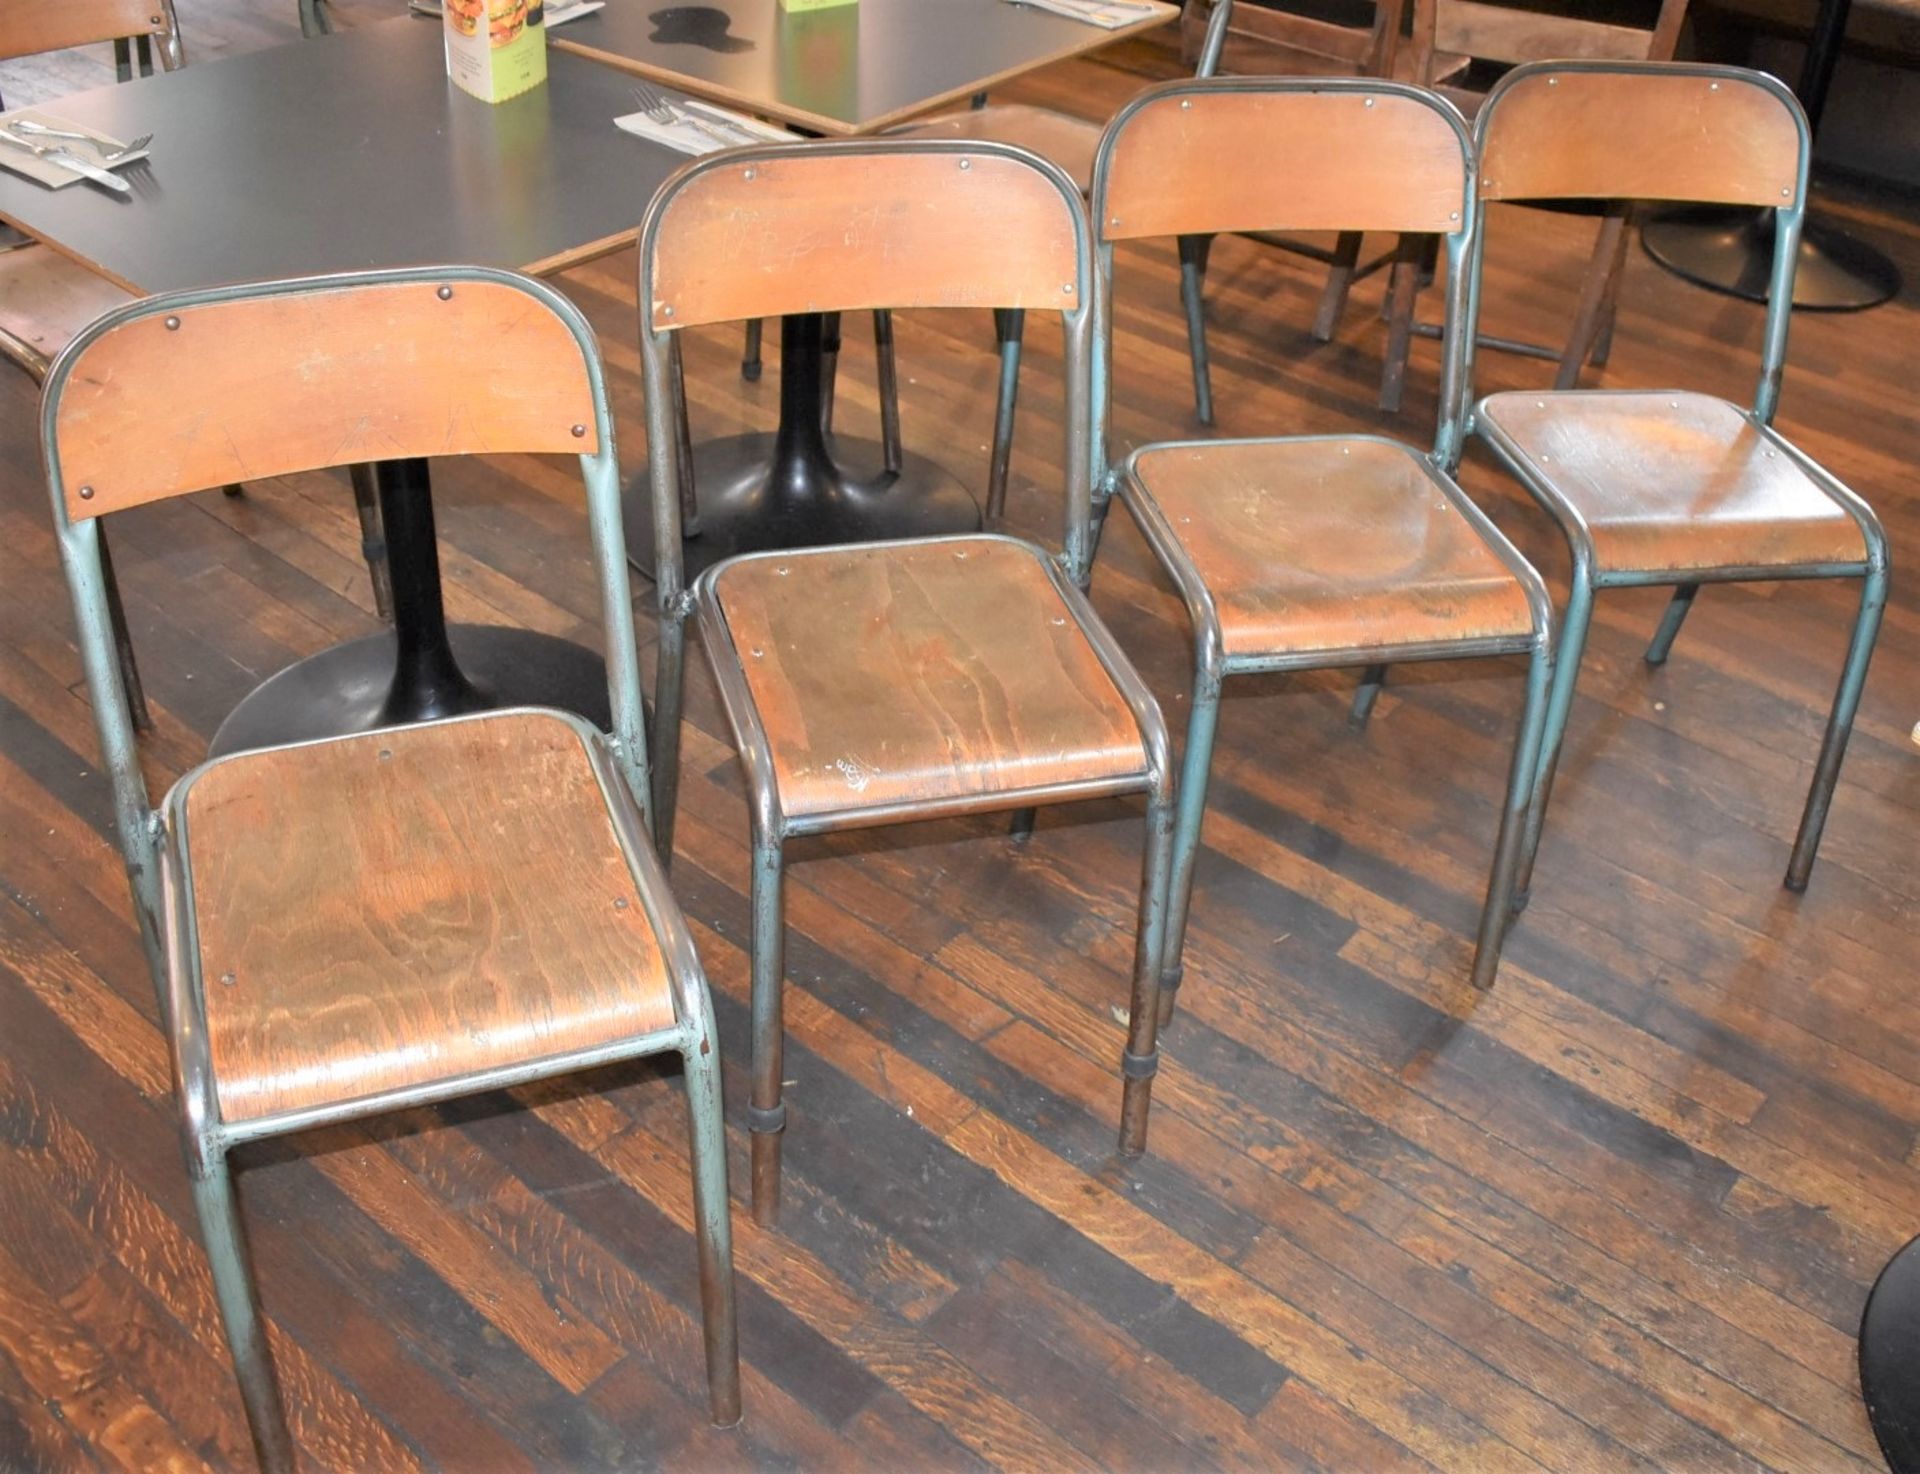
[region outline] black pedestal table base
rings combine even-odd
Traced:
[[[698,521],[683,542],[684,565],[689,579],[713,564],[741,552],[936,535],[979,530],[982,518],[977,502],[956,478],[928,459],[908,453],[899,473],[860,477],[840,464],[882,466],[882,447],[874,441],[833,439],[834,458],[776,487],[775,434],[755,434],[704,442],[694,450]],[[623,490],[623,515],[631,563],[649,577],[655,562],[654,522],[650,482],[644,468]]]
[[[1902,1248],[1883,1269],[1871,1292],[1863,1316],[1860,1337],[1860,1368],[1863,1393],[1870,1421],[1893,1474],[1920,1474],[1920,1238]]]
[[[906,454],[899,472],[885,472],[883,448],[870,442],[830,438],[824,430],[823,322],[815,313],[785,318],[782,327],[780,423],[777,433],[734,437],[696,445],[693,458],[697,516],[683,524],[683,556],[688,577],[735,553],[976,531],[982,526],[980,506],[958,480],[926,458]],[[645,470],[625,488],[623,514],[630,562],[649,577],[655,561],[654,518],[649,478]],[[868,474],[847,467],[872,467]]]
[[[1705,206],[1662,211],[1647,221],[1642,232],[1644,247],[1654,260],[1688,281],[1717,291],[1760,303],[1766,300],[1774,248],[1773,213]],[[1810,214],[1804,222],[1793,300],[1795,308],[1836,311],[1861,310],[1886,301],[1898,291],[1901,277],[1891,261],[1871,246],[1847,234],[1825,218]]]
[[[575,711],[605,729],[611,719],[603,658],[582,646],[536,632],[493,626],[462,626],[449,634],[444,614],[429,480],[425,461],[384,462],[376,468],[387,541],[394,617],[394,630],[326,650],[286,668],[251,692],[223,722],[210,748],[213,756],[510,706],[550,706]]]
[[[211,744],[210,756],[348,734],[444,716],[508,706],[553,707],[577,713],[606,731],[611,721],[605,665],[599,654],[578,644],[536,632],[507,627],[459,625],[450,630],[450,652],[466,680],[467,698],[451,708],[398,714],[388,707],[396,670],[397,640],[387,631],[329,649],[287,667],[255,689],[224,719]]]

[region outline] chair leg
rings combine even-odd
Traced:
[[[1319,342],[1330,342],[1344,312],[1357,265],[1364,236],[1358,232],[1342,232],[1337,239],[1327,279],[1311,330],[1312,337]]]
[[[995,309],[995,325],[1000,354],[999,390],[996,408],[985,520],[987,529],[996,529],[1003,520],[1013,439],[1018,377],[1024,326],[1024,311],[1019,309]]]
[[[264,1474],[292,1474],[296,1460],[271,1358],[264,1318],[260,1315],[253,1272],[235,1190],[225,1156],[210,1144],[196,1143],[188,1148],[194,1200],[210,1264],[216,1297],[257,1455]]]
[[[1171,1019],[1184,973],[1183,949],[1191,903],[1199,840],[1204,816],[1221,691],[1221,675],[1202,658],[1197,661],[1186,741],[1181,763],[1171,855],[1171,877],[1165,947],[1160,969],[1159,1023],[1163,1025]]]
[[[1525,701],[1512,759],[1505,802],[1471,972],[1473,986],[1483,989],[1491,987],[1497,973],[1501,949],[1515,907],[1516,881],[1535,789],[1540,780],[1539,763],[1553,662],[1550,648],[1543,641],[1530,658]]]
[[[833,312],[824,315],[823,323],[821,360],[822,430],[828,437],[832,435],[837,382],[837,361],[842,344],[841,331],[841,313]]]
[[[750,382],[758,381],[761,377],[763,368],[762,350],[763,332],[763,323],[761,319],[749,319],[745,326],[743,354],[740,371],[743,379]]]
[[[695,484],[694,452],[690,426],[690,414],[686,390],[681,334],[673,334],[670,347],[669,368],[675,415],[674,431],[677,445],[677,487],[681,513],[681,535],[683,540],[697,536],[701,530]]]
[[[369,573],[377,617],[390,623],[393,617],[391,577],[380,511],[378,489],[372,465],[358,464],[350,467],[349,472],[362,541],[362,554]]]
[[[1182,300],[1186,318],[1193,380],[1196,417],[1204,425],[1214,424],[1214,411],[1210,380],[1210,368],[1204,316],[1204,282],[1211,237],[1184,235],[1178,238]]]
[[[1357,728],[1364,728],[1368,722],[1385,680],[1387,666],[1382,663],[1365,667],[1361,681],[1355,692],[1349,718],[1350,724]]]
[[[299,0],[298,7],[299,20],[303,37],[308,38],[329,34],[332,28],[323,5],[323,0]]]
[[[1158,1069],[1157,1034],[1165,1009],[1162,994],[1161,961],[1166,949],[1169,898],[1172,804],[1165,790],[1150,795],[1147,811],[1142,882],[1130,1003],[1128,1037],[1121,1063],[1123,1085],[1119,1147],[1122,1156],[1139,1156],[1145,1148],[1153,1078]]]
[[[1677,585],[1643,659],[1649,666],[1661,666],[1667,661],[1673,643],[1701,586],[1697,582]]]
[[[1569,599],[1553,661],[1552,683],[1539,756],[1539,769],[1530,800],[1520,862],[1515,880],[1513,910],[1516,914],[1525,908],[1530,894],[1531,879],[1544,824],[1544,815],[1551,795],[1584,646],[1590,626],[1594,590],[1585,566],[1576,563]]]
[[[1383,364],[1379,405],[1383,411],[1397,412],[1401,406],[1413,332],[1422,237],[1402,236],[1391,268],[1387,298],[1389,331]]]
[[[783,1043],[784,921],[782,902],[783,854],[779,837],[755,833],[751,885],[752,929],[751,963],[752,1081],[748,1118],[751,1147],[751,1202],[755,1222],[771,1226],[777,1222],[780,1208],[781,1145],[787,1117],[782,1098]]]
[[[660,623],[650,744],[653,836],[656,852],[663,871],[671,868],[681,740],[681,715],[683,698],[686,633],[685,616],[663,613]]]
[[[697,1046],[684,1052],[684,1076],[689,1108],[691,1165],[702,1312],[711,1420],[717,1427],[731,1427],[741,1419],[737,1324],[720,1063],[716,1032],[702,984],[700,1038]]]
[[[877,382],[884,470],[886,474],[896,475],[902,470],[904,462],[901,440],[897,368],[892,317],[888,309],[876,309],[873,313]]]
[[[1567,390],[1577,387],[1581,369],[1594,349],[1604,316],[1610,316],[1609,309],[1617,278],[1623,266],[1626,242],[1625,215],[1611,212],[1602,221],[1583,281],[1574,323],[1556,374],[1555,390]]]
[[[104,520],[98,520],[97,540],[106,601],[119,672],[133,727],[138,732],[151,732],[154,725],[145,697],[118,584],[111,559]]]
[[[1875,644],[1886,600],[1888,577],[1882,555],[1878,567],[1868,574],[1863,589],[1860,607],[1812,783],[1784,882],[1794,892],[1804,891],[1808,883]]]

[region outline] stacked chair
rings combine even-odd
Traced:
[[[1286,230],[1433,233],[1445,239],[1451,269],[1440,420],[1430,450],[1366,434],[1161,443],[1135,450],[1110,483],[1185,600],[1194,635],[1194,684],[1179,786],[1171,919],[1161,989],[1177,989],[1222,684],[1233,674],[1355,666],[1367,669],[1355,711],[1363,721],[1387,661],[1525,655],[1526,694],[1473,968],[1476,985],[1491,983],[1512,905],[1527,811],[1534,799],[1550,672],[1548,600],[1542,581],[1453,480],[1464,432],[1470,310],[1466,286],[1479,221],[1472,144],[1458,111],[1435,94],[1409,85],[1373,80],[1231,79],[1168,84],[1142,93],[1109,126],[1096,166],[1093,212],[1109,264],[1115,242],[1182,234]]]
[[[281,1405],[227,1154],[249,1142],[650,1055],[677,1053],[685,1064],[711,1409],[718,1424],[739,1419],[739,1390],[718,1050],[705,978],[649,842],[647,756],[611,418],[598,351],[581,314],[550,288],[506,272],[444,267],[170,294],[122,307],[83,330],[50,368],[41,423],[52,505],[136,912],[172,1045],[185,1153],[223,1320],[262,1466],[292,1470],[294,1446]],[[337,465],[368,440],[406,456],[520,452],[577,455],[585,479],[607,642],[613,733],[554,710],[508,710],[223,757],[186,774],[157,809],[140,777],[125,693],[116,677],[98,534],[101,515],[222,484],[243,464],[251,476],[283,475]]]
[[[1765,207],[1775,210],[1775,252],[1756,389],[1750,407],[1692,391],[1558,390],[1494,394],[1476,406],[1473,428],[1557,523],[1569,541],[1573,577],[1558,648],[1539,789],[1521,880],[1524,896],[1598,589],[1625,586],[1672,586],[1673,598],[1645,656],[1649,664],[1663,664],[1701,586],[1709,582],[1859,578],[1860,605],[1784,883],[1796,891],[1807,885],[1881,620],[1888,580],[1888,543],[1869,505],[1774,430],[1790,319],[1793,277],[1808,186],[1809,137],[1805,116],[1786,86],[1755,71],[1687,64],[1544,62],[1515,69],[1494,88],[1479,112],[1480,194],[1485,201],[1649,200]],[[1481,255],[1470,263],[1469,296],[1479,301]]]
[[[885,139],[731,150],[683,168],[653,199],[641,233],[640,278],[661,632],[656,694],[656,806],[663,836],[671,833],[686,621],[695,609],[746,775],[752,836],[752,1186],[755,1217],[771,1223],[778,1213],[782,1130],[783,867],[788,839],[842,829],[1125,794],[1146,796],[1146,839],[1127,1042],[1122,1058],[1121,1151],[1143,1150],[1156,1047],[1171,813],[1167,738],[1158,708],[1084,597],[1098,438],[1093,378],[1097,270],[1080,188],[1061,168],[1003,143]],[[673,334],[689,328],[781,314],[947,306],[1058,313],[1063,323],[1068,403],[1063,547],[1057,558],[1031,543],[988,534],[749,555],[715,565],[689,599],[681,583]],[[914,198],[916,210],[874,215],[865,200]],[[783,245],[797,238],[819,243],[800,258]]]

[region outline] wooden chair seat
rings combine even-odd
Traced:
[[[1866,541],[1857,521],[1799,463],[1784,440],[1731,403],[1700,393],[1571,391],[1493,394],[1476,412],[1489,431],[1505,439],[1550,496],[1572,510],[1590,531],[1598,564],[1612,570],[1683,572],[1711,568],[1865,563]]]
[[[554,713],[516,712],[388,730],[327,743],[237,755],[198,770],[185,794],[186,842],[218,1102],[223,1119],[238,1121],[428,1084],[500,1064],[556,1056],[664,1028],[676,1022],[666,963],[581,734]]]
[[[1377,438],[1326,438],[1193,442],[1151,447],[1134,456],[1126,496],[1149,500],[1214,600],[1225,652],[1232,657],[1379,650],[1432,643],[1528,636],[1535,625],[1525,586],[1458,507],[1450,486],[1411,448]]]
[[[1021,793],[1058,782],[1137,779],[1149,766],[1138,719],[1102,664],[1079,622],[1054,586],[1036,547],[983,536],[745,559],[721,568],[714,579],[718,600],[771,752],[779,803],[788,817]]]
[[[0,251],[0,352],[37,375],[44,371],[44,361],[53,358],[90,322],[133,299],[121,287],[44,246],[28,245]],[[25,356],[7,339],[15,339],[30,351]]]
[[[1024,148],[1060,166],[1084,193],[1090,191],[1094,157],[1104,125],[1047,108],[1023,104],[992,104],[945,114],[888,130],[889,136],[996,141]]]

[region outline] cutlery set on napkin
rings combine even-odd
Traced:
[[[0,113],[0,166],[57,190],[85,178],[117,194],[131,194],[131,186],[112,171],[148,157],[149,135],[128,144],[97,131],[31,108]]]
[[[788,130],[690,98],[670,97],[647,87],[638,87],[633,94],[640,110],[613,119],[617,127],[686,154],[699,155],[745,144],[797,141],[799,136]]]
[[[1151,17],[1172,11],[1172,6],[1140,0],[1008,0],[1008,2],[1032,7],[1111,30],[1137,24]]]

